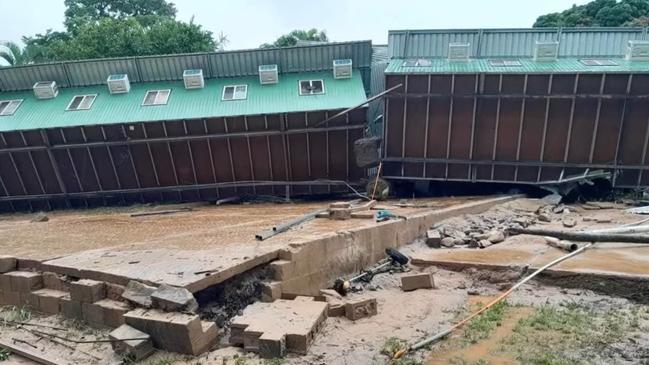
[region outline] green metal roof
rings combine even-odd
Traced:
[[[22,130],[61,127],[136,122],[188,119],[297,112],[348,108],[360,104],[367,99],[360,73],[355,69],[351,79],[334,79],[331,71],[279,74],[279,84],[269,85],[260,85],[258,77],[246,77],[206,79],[204,89],[186,90],[182,81],[132,83],[130,93],[110,95],[106,85],[71,88],[60,88],[58,96],[54,99],[40,100],[35,98],[32,91],[8,92],[0,93],[0,100],[25,99],[13,116],[0,116],[0,131]],[[307,79],[322,79],[325,84],[325,94],[319,95],[300,96],[298,90],[298,81]],[[141,106],[146,90],[172,89],[167,105]],[[223,86],[248,84],[247,100],[221,101]],[[99,94],[90,110],[65,111],[74,95]]]
[[[423,66],[409,67],[403,66],[404,61],[414,59],[402,59],[400,58],[391,60],[385,72],[387,74],[419,74],[442,73],[536,73],[600,73],[604,72],[608,73],[623,72],[649,72],[649,61],[629,61],[619,58],[611,58],[618,65],[612,66],[588,66],[580,62],[581,58],[560,58],[555,61],[541,61],[537,62],[529,58],[515,59],[521,62],[521,66],[493,66],[490,62],[491,59],[471,59],[468,61],[449,61],[446,59],[427,59],[431,62],[430,66]],[[493,58],[494,60],[503,58]],[[594,58],[582,58],[584,59],[592,59]]]

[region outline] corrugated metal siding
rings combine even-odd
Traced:
[[[524,57],[532,55],[533,45],[536,40],[545,41],[560,40],[560,55],[568,57],[593,56],[619,56],[623,54],[628,40],[635,39],[647,39],[647,28],[529,28],[525,29],[477,29],[455,30],[407,30],[389,31],[388,50],[390,58],[441,57],[447,57],[449,42],[469,42],[472,46],[472,57]]]
[[[272,49],[262,49],[193,54],[137,57],[65,62],[4,68],[0,69],[0,91],[8,91],[29,90],[36,81],[54,80],[62,87],[87,86],[105,84],[108,75],[115,73],[127,73],[132,82],[168,81],[181,80],[183,69],[202,68],[206,78],[251,76],[257,74],[259,64],[278,64],[280,72],[286,73],[293,72],[320,71],[332,70],[332,59],[343,58],[353,58],[354,67],[360,69],[367,92],[369,90],[372,49],[371,41],[357,41],[355,42],[333,43],[318,45]]]

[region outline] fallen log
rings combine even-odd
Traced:
[[[636,243],[649,244],[649,235],[633,235],[614,233],[603,233],[581,232],[560,231],[555,230],[520,228],[509,228],[508,232],[515,234],[523,234],[553,237],[562,240],[585,242],[609,242]]]

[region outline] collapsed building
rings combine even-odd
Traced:
[[[400,85],[385,101],[385,147],[383,151],[385,178],[395,180],[426,180],[515,183],[540,185],[567,182],[600,171],[609,176],[613,187],[626,188],[646,187],[649,183],[646,156],[649,129],[647,121],[649,117],[649,42],[644,28],[588,28],[566,29],[541,28],[513,30],[457,30],[390,31],[389,36],[389,63],[385,71],[385,89]]]
[[[371,59],[371,43],[366,41],[266,50],[257,50],[67,62],[6,68],[0,70],[0,211],[35,210],[135,202],[215,200],[243,194],[310,194],[346,190],[343,182],[359,180],[365,173],[353,163],[351,151],[355,140],[362,137],[366,114],[362,108],[320,124],[342,110],[363,103],[369,90],[369,70]]]

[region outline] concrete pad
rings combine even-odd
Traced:
[[[124,317],[126,324],[131,326],[150,335],[156,347],[168,351],[194,355],[198,355],[207,350],[216,343],[218,332],[215,323],[203,323],[197,315],[191,315],[180,313],[163,312],[158,310],[136,309],[125,314]]]
[[[72,300],[78,301],[84,303],[93,303],[100,300],[104,299],[106,297],[105,284],[102,282],[86,279],[82,279],[75,282],[70,283],[70,295]]]
[[[432,273],[423,273],[419,274],[406,275],[401,277],[401,289],[404,291],[410,291],[418,289],[431,289],[435,287]]]
[[[154,352],[153,343],[149,335],[125,324],[110,332],[109,337],[112,340],[111,345],[115,353],[127,357],[133,361],[137,362],[143,360]],[[129,340],[127,339],[142,338],[139,340]]]
[[[247,351],[261,352],[262,346],[267,355],[282,352],[282,339],[285,335],[285,351],[302,354],[306,353],[316,333],[326,318],[328,303],[316,301],[311,298],[298,297],[294,300],[278,299],[271,303],[257,302],[245,308],[242,315],[232,318],[232,328],[235,335],[230,341],[234,344],[243,344]],[[262,344],[264,338],[266,343]]]
[[[25,271],[12,271],[1,275],[5,276],[10,277],[12,291],[25,293],[42,288],[43,287],[42,276],[41,274],[35,272]]]

